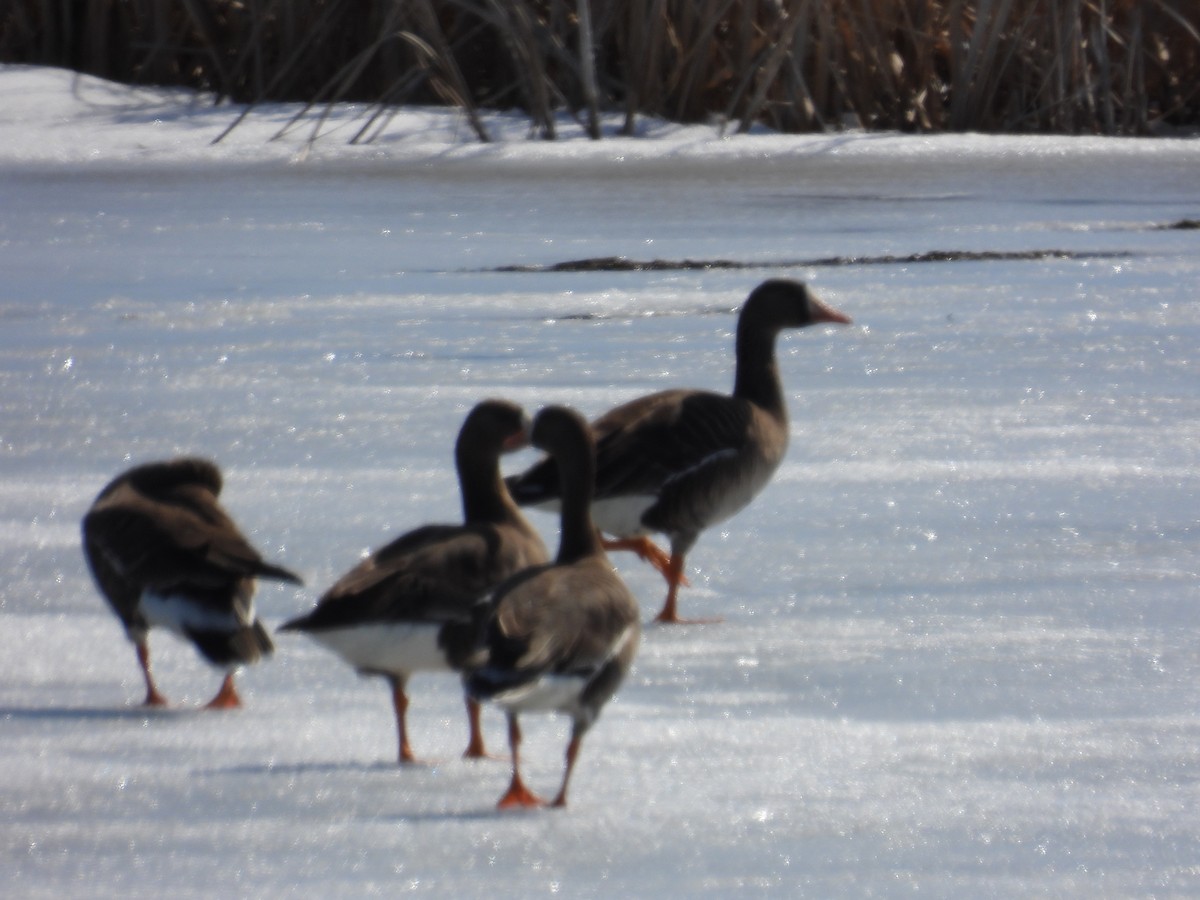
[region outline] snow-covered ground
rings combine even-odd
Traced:
[[[1200,894],[1200,231],[1159,228],[1200,214],[1200,140],[866,135],[722,137],[717,129],[647,123],[640,138],[526,142],[521,118],[492,116],[499,142],[482,146],[453,112],[406,111],[372,144],[349,145],[363,111],[341,106],[312,143],[312,120],[271,142],[295,108],[260,109],[214,147],[237,111],[177,92],[127,89],[49,69],[0,68],[0,829],[0,878],[6,896],[532,896],[1180,896]],[[856,323],[787,335],[779,347],[793,418],[789,458],[764,496],[695,547],[681,612],[725,619],[715,626],[648,627],[634,672],[584,744],[568,810],[505,814],[492,806],[507,782],[506,761],[461,762],[465,728],[457,684],[433,677],[413,679],[412,740],[430,764],[399,770],[388,694],[299,636],[279,635],[276,656],[240,676],[248,706],[235,714],[198,711],[220,678],[171,636],[152,636],[155,667],[173,709],[145,713],[134,652],[89,580],[79,548],[78,520],[103,483],[131,463],[185,452],[211,455],[227,472],[225,503],[263,552],[306,576],[307,588],[262,586],[259,609],[272,627],[303,610],[364,551],[415,525],[459,516],[449,451],[465,410],[483,396],[573,404],[589,415],[661,386],[730,387],[733,310],[756,283],[772,275],[803,279]],[[559,780],[567,723],[529,717],[524,750],[530,782],[549,793]],[[745,268],[562,272],[495,272],[613,254],[640,260],[732,260]],[[634,558],[613,557],[650,618],[662,601],[662,579]],[[1000,258],[918,263],[895,258],[938,251],[998,252]],[[492,750],[504,755],[502,718],[491,710],[484,720]],[[556,522],[535,516],[553,546]]]

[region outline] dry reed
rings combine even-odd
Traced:
[[[303,100],[312,116],[336,101],[353,100],[375,104],[356,140],[371,140],[399,105],[448,103],[464,109],[480,141],[490,138],[477,112],[481,108],[520,108],[528,114],[533,132],[553,139],[559,113],[569,110],[598,138],[600,111],[624,111],[627,133],[642,115],[688,122],[717,119],[740,131],[761,124],[784,131],[815,131],[852,125],[887,130],[1147,134],[1200,127],[1200,0],[181,0],[5,0],[0,9],[0,60],[61,66],[124,82],[185,85],[242,103]]]

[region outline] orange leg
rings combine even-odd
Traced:
[[[678,571],[672,571],[673,559],[646,536],[616,539],[606,539],[601,542],[606,550],[634,551],[643,561],[650,563],[670,584],[678,583],[686,586],[690,583],[683,574],[681,564]]]
[[[163,707],[168,705],[168,701],[158,690],[155,684],[151,673],[149,657],[149,648],[145,639],[136,642],[136,650],[139,663],[142,670],[147,691],[146,696],[142,705],[149,707]]]
[[[416,761],[407,737],[406,714],[409,702],[406,693],[406,685],[404,680],[394,678],[390,680],[392,684],[393,703],[397,726],[399,744],[398,763],[403,764],[408,764]]]
[[[544,806],[544,801],[527,788],[521,778],[519,771],[519,747],[521,740],[521,734],[516,714],[512,712],[509,716],[509,740],[512,762],[512,778],[508,789],[498,802],[497,806],[502,809],[516,807],[530,808]]]
[[[581,736],[573,733],[568,745],[566,753],[566,764],[563,781],[557,796],[551,805],[560,808],[566,807],[568,782],[571,776],[582,740]]]
[[[217,693],[205,708],[210,709],[233,709],[242,707],[242,702],[235,688],[233,673],[227,673]]]
[[[719,622],[720,618],[700,619],[683,619],[679,617],[677,609],[677,598],[678,588],[681,583],[687,584],[682,574],[684,563],[684,558],[682,554],[672,554],[670,559],[668,581],[668,593],[664,606],[654,621],[664,624],[703,624]]]
[[[469,743],[462,757],[469,759],[479,759],[488,757],[483,737],[481,725],[481,708],[479,702],[467,696],[466,703],[469,726]]]

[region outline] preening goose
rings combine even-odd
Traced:
[[[118,476],[100,492],[82,523],[84,553],[96,583],[134,642],[147,691],[144,704],[158,707],[168,702],[155,685],[150,666],[148,632],[159,625],[187,638],[209,662],[227,672],[209,708],[237,707],[241,703],[233,679],[237,666],[257,661],[274,650],[266,630],[255,615],[253,601],[256,577],[270,578],[301,584],[299,577],[284,568],[265,562],[249,544],[218,501],[223,476],[214,463],[197,457],[142,464]]]

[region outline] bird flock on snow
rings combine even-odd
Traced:
[[[383,676],[391,686],[402,764],[415,761],[406,723],[408,677],[418,671],[456,672],[462,680],[469,730],[466,758],[487,755],[480,725],[480,703],[493,703],[506,713],[513,775],[500,807],[543,806],[520,775],[521,713],[561,712],[573,721],[561,786],[551,805],[565,807],[570,777],[584,736],[631,668],[641,638],[640,606],[606,556],[607,549],[632,550],[663,573],[668,594],[656,622],[679,623],[678,600],[686,555],[704,530],[743,509],[765,487],[785,454],[788,436],[786,403],[774,352],[781,330],[852,320],[815,297],[802,283],[774,278],[755,287],[738,314],[732,394],[677,388],[635,398],[588,422],[572,408],[550,405],[532,417],[505,399],[478,402],[462,423],[454,450],[464,521],[418,526],[368,555],[327,589],[310,611],[281,625],[280,632],[302,632],[363,674]],[[262,559],[218,502],[223,480],[217,465],[204,459],[186,457],[135,466],[103,488],[82,521],[83,548],[93,578],[134,644],[146,689],[145,706],[166,705],[151,673],[147,633],[160,626],[190,641],[225,676],[209,708],[240,707],[233,673],[273,652],[272,638],[254,610],[253,593],[259,577],[301,584],[299,575]],[[557,553],[552,557],[521,507],[555,509],[561,520]],[[530,443],[545,456],[525,471],[504,478],[500,457]],[[650,539],[653,533],[667,538],[668,553]]]

